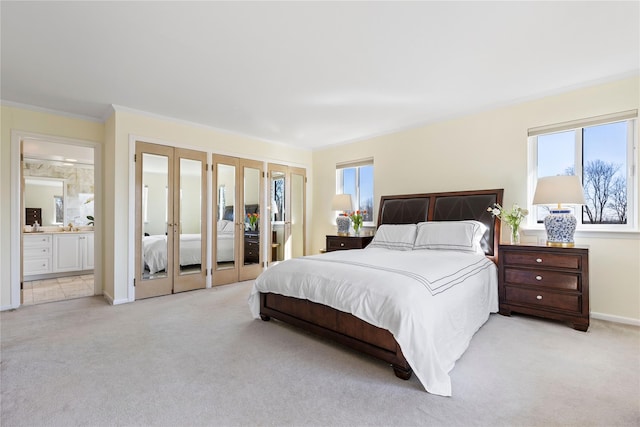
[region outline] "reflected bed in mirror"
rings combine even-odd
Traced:
[[[150,235],[143,237],[143,247],[144,275],[148,277],[152,276],[157,277],[166,271],[167,263],[167,235]],[[180,237],[180,264],[182,273],[193,272],[200,272],[201,266],[201,251],[200,234],[182,234]]]

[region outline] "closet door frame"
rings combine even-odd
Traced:
[[[303,250],[303,256],[306,255],[306,171],[307,169],[272,163],[267,165],[269,180],[269,199],[271,199],[271,187],[273,179],[273,172],[279,172],[284,174],[285,180],[285,203],[283,229],[283,242],[278,241],[275,251],[283,250],[283,261],[292,258],[291,249],[292,243],[289,242],[292,232],[292,175],[301,175],[303,180],[302,209],[303,224],[302,229],[301,242]],[[271,220],[269,220],[269,246],[273,248],[273,243],[272,239],[274,230]],[[269,251],[268,260],[269,265],[279,261],[273,259],[273,251]]]
[[[205,152],[140,141],[136,141],[135,146],[135,264],[135,299],[141,299],[197,289],[206,288],[207,262],[207,209],[208,205],[207,196],[207,164],[208,154]],[[143,236],[142,217],[144,154],[163,156],[168,158],[167,164],[168,170],[167,181],[166,261],[165,276],[156,278],[143,278],[144,270],[144,261],[142,257],[142,246]],[[180,167],[180,159],[196,160],[201,162],[200,197],[200,252],[201,267],[199,273],[181,274],[180,263],[180,190],[181,186]]]
[[[245,168],[251,168],[260,170],[259,196],[260,214],[262,218],[264,210],[263,203],[264,197],[263,193],[264,173],[263,162],[235,157],[213,154],[213,188],[216,192],[215,203],[212,207],[214,213],[213,217],[215,224],[212,228],[212,238],[213,246],[211,262],[212,268],[212,286],[218,286],[256,278],[263,269],[263,244],[259,244],[259,260],[258,264],[244,265],[244,223],[245,201],[244,186]],[[217,224],[218,218],[218,193],[219,189],[218,178],[218,171],[221,164],[235,167],[234,210],[234,267],[218,269],[217,264],[218,240],[217,236],[218,230]],[[265,237],[262,227],[259,227],[260,243]]]
[[[201,267],[199,273],[181,274],[180,261],[180,246],[181,242],[180,237],[182,231],[180,228],[181,220],[180,205],[181,202],[178,196],[178,203],[174,203],[174,236],[178,235],[178,239],[174,238],[174,276],[173,293],[205,288],[206,286],[207,264],[207,244],[207,208],[208,204],[207,197],[207,162],[208,154],[205,152],[180,148],[175,148],[174,179],[174,191],[178,191],[182,188],[181,183],[181,159],[201,161],[200,190],[200,253]]]
[[[235,157],[214,154],[213,155],[213,188],[215,192],[212,202],[213,215],[212,238],[212,252],[211,256],[212,274],[212,286],[217,286],[237,282],[239,275],[239,240],[238,236],[244,231],[240,229],[238,202],[239,164],[239,159]],[[223,218],[218,218],[219,212],[218,206],[219,188],[219,168],[220,164],[234,167],[234,216],[233,220],[234,224],[233,257],[233,267],[218,269],[217,261],[218,249],[218,220]]]
[[[135,293],[135,300],[152,297],[171,294],[173,290],[173,263],[168,261],[173,259],[174,238],[173,225],[173,207],[174,165],[173,159],[174,151],[173,147],[144,142],[136,141],[135,150],[136,163],[135,168],[136,181],[135,188]],[[143,220],[142,215],[144,153],[167,157],[168,165],[167,183],[168,187],[167,196],[167,242],[167,259],[164,277],[143,279],[144,267],[144,261],[142,255],[143,230],[142,225]]]

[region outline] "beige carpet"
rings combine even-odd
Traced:
[[[140,301],[119,306],[108,306],[99,296],[25,307],[1,314],[1,426],[241,426],[329,425],[432,426],[553,426],[640,426],[640,328],[594,320],[588,333],[577,332],[562,324],[516,315],[510,318],[494,314],[473,339],[470,347],[452,370],[453,398],[428,395],[414,376],[410,381],[398,380],[386,364],[309,335],[276,321],[267,322],[251,319],[246,301],[251,282]]]

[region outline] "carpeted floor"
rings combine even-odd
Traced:
[[[421,426],[640,426],[640,328],[593,320],[588,333],[578,332],[562,324],[523,316],[504,317],[496,314],[479,331],[451,373],[454,397],[446,398],[426,393],[415,377],[408,381],[397,380],[391,369],[383,363],[305,333],[277,321],[265,322],[251,318],[246,301],[252,282],[244,283],[150,299],[118,306],[108,306],[100,296],[26,307],[1,313],[1,426],[257,426],[333,426]]]

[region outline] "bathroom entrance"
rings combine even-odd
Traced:
[[[26,136],[20,139],[20,224],[21,260],[20,305],[29,305],[95,295],[100,292],[94,274],[96,261],[95,248],[98,243],[95,236],[96,202],[96,192],[95,147],[59,138]]]

